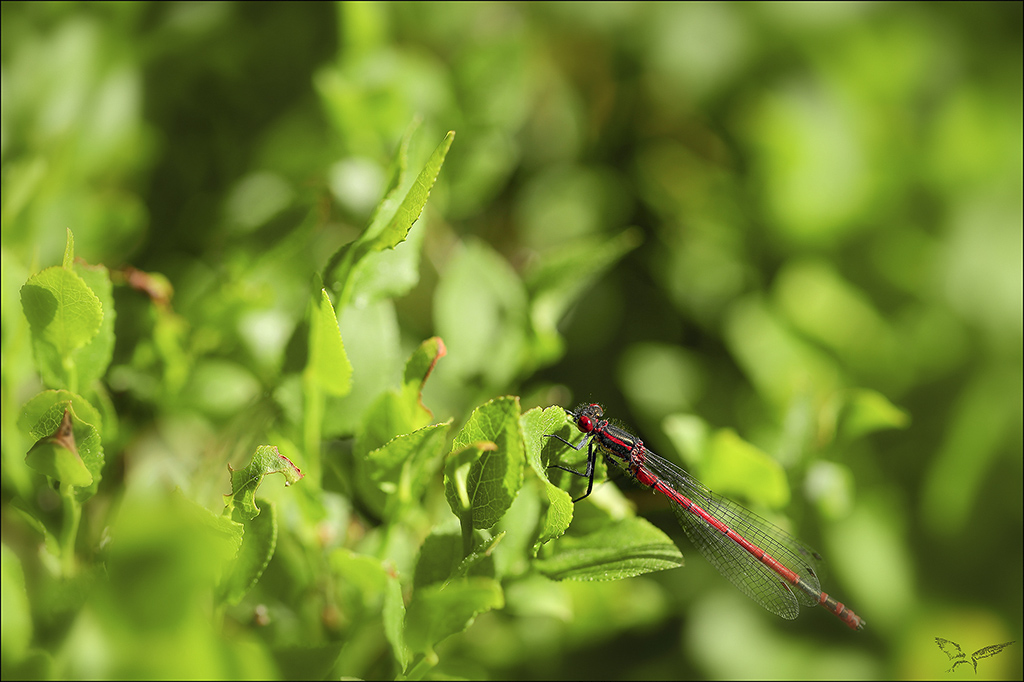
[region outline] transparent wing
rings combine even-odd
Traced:
[[[817,605],[820,594],[818,575],[821,557],[807,546],[780,528],[736,503],[711,491],[679,467],[650,452],[645,452],[643,464],[678,493],[686,497],[712,517],[720,521],[802,579],[803,589],[797,587],[705,519],[694,509],[688,509],[678,503],[673,505],[673,510],[689,538],[705,558],[741,591],[770,612],[787,619],[797,618],[800,603],[808,606]]]

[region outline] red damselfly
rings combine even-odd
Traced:
[[[555,434],[548,435],[577,450],[589,443],[586,472],[558,465],[550,465],[588,479],[587,491],[576,502],[586,498],[592,492],[596,457],[599,450],[608,459],[614,461],[639,483],[665,495],[671,502],[673,511],[691,541],[713,566],[743,592],[770,612],[787,619],[796,619],[801,604],[809,606],[821,604],[853,629],[863,629],[866,622],[848,608],[820,589],[817,573],[821,556],[786,532],[738,504],[711,491],[681,468],[647,450],[640,439],[603,419],[603,408],[597,404],[583,404],[574,411],[565,410],[579,430],[585,434],[581,443],[575,445]]]

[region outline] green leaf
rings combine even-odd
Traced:
[[[484,541],[463,559],[453,573],[453,578],[465,578],[476,567],[486,560],[490,558],[497,545],[506,537],[506,531],[500,531],[491,538]]]
[[[427,426],[410,433],[397,436],[382,447],[369,452],[366,459],[372,464],[371,478],[376,481],[394,481],[398,478],[392,475],[395,470],[407,466],[410,472],[418,471],[419,460],[433,459],[436,455],[434,451],[441,447],[448,428],[452,424],[450,420],[443,423]]]
[[[424,341],[410,357],[406,363],[403,382],[403,395],[407,398],[414,397],[417,404],[429,417],[431,413],[422,402],[422,391],[426,382],[439,360],[447,354],[447,349],[441,337],[434,336]]]
[[[400,434],[407,434],[428,424],[432,414],[421,402],[422,389],[437,362],[447,352],[442,341],[436,336],[424,342],[410,357],[406,363],[401,391],[389,390],[379,396],[366,413],[361,430],[358,434],[354,450],[357,458],[363,457],[371,450],[381,446]]]
[[[454,440],[451,452],[456,453],[475,443],[489,441],[495,444],[495,449],[481,452],[479,458],[469,465],[465,485],[469,508],[464,510],[458,486],[446,473],[446,496],[452,509],[461,519],[466,511],[472,511],[472,528],[483,529],[492,527],[506,512],[518,493],[523,481],[524,444],[520,421],[519,397],[512,396],[495,399],[477,408]]]
[[[566,446],[555,439],[545,437],[560,430],[567,425],[565,410],[557,405],[542,410],[537,408],[530,410],[521,417],[527,459],[531,468],[543,485],[547,500],[547,508],[543,515],[537,536],[534,552],[542,544],[563,534],[571,523],[574,509],[571,498],[567,492],[550,482],[544,461],[556,461],[559,455],[553,454],[546,460],[541,455],[544,448],[561,449]]]
[[[259,577],[273,553],[273,545],[276,541],[276,522],[273,511],[241,524],[224,515],[218,515],[185,496],[180,489],[176,489],[170,499],[183,528],[191,527],[199,531],[198,535],[204,538],[218,538],[218,544],[223,543],[218,555],[226,560],[233,557],[233,561],[225,561],[217,586],[218,599],[236,605]],[[266,545],[266,531],[272,528],[273,533],[269,555],[260,547]]]
[[[103,377],[112,359],[115,341],[114,328],[116,318],[110,273],[104,265],[90,265],[80,262],[75,264],[74,270],[83,280],[100,302],[103,316],[98,333],[85,345],[77,350],[73,355],[78,375],[79,386],[85,391],[95,381]]]
[[[704,483],[713,490],[729,497],[743,497],[753,505],[774,509],[784,508],[789,502],[791,495],[787,477],[781,464],[759,448],[741,438],[731,429],[721,429],[712,436],[708,445],[709,449],[704,456],[700,475]]]
[[[542,573],[553,579],[561,579],[602,581],[615,580],[683,566],[683,559],[679,550],[667,535],[645,519],[635,517],[623,520],[581,537],[573,536],[564,536],[552,542],[553,556],[535,561],[535,567]]]
[[[688,467],[703,467],[703,458],[708,451],[709,434],[710,428],[706,421],[695,415],[689,414],[672,414],[665,417],[662,422],[662,428]]]
[[[378,396],[366,412],[360,429],[357,434],[353,451],[356,487],[366,503],[378,513],[383,513],[387,503],[389,515],[408,503],[419,498],[422,487],[436,470],[437,461],[434,456],[440,454],[443,441],[420,442],[405,438],[422,431],[416,438],[425,438],[430,432],[422,430],[430,422],[431,412],[421,403],[421,391],[435,364],[445,353],[444,345],[438,337],[426,341],[415,351],[407,362],[401,390],[390,389]],[[451,422],[449,419],[440,435],[443,439]],[[392,495],[399,489],[402,493],[398,499]]]
[[[395,576],[388,575],[384,597],[382,612],[385,636],[391,646],[399,669],[403,672],[407,669],[410,657],[408,647],[405,642],[404,624],[406,615],[406,611],[402,593],[402,587],[399,579]]]
[[[300,480],[304,475],[286,456],[279,454],[277,446],[263,445],[258,447],[249,464],[242,469],[234,470],[230,465],[232,492],[227,494],[224,514],[238,521],[251,520],[261,513],[256,503],[255,494],[264,477],[269,474],[280,473],[285,476],[287,486]]]
[[[400,298],[410,292],[419,283],[419,274],[422,244],[426,234],[425,230],[410,230],[407,239],[392,248],[367,253],[353,267],[348,290],[353,294],[348,304],[362,305],[375,300]]]
[[[404,644],[403,626],[405,613],[401,584],[394,570],[376,557],[357,553],[345,548],[338,548],[330,553],[330,566],[336,578],[334,585],[345,596],[344,607],[349,611],[348,616],[353,619],[373,618],[374,614],[380,613],[383,621],[384,634],[391,645],[397,661],[404,668],[408,662],[408,651]]]
[[[399,435],[380,448],[373,450],[363,458],[363,468],[381,495],[375,498],[375,504],[386,518],[393,518],[401,509],[418,503],[439,465],[445,442],[452,420],[443,423],[427,426],[407,434]]]
[[[495,389],[506,386],[519,374],[530,359],[526,357],[529,322],[526,291],[518,275],[504,258],[484,242],[470,241],[457,251],[442,274],[434,296],[434,315],[436,328],[444,339],[451,354],[446,370],[459,379]]]
[[[54,422],[51,420],[56,419],[58,424],[62,416],[64,403],[73,403],[75,416],[82,421],[93,426],[98,430],[102,428],[102,421],[100,413],[93,405],[82,396],[63,389],[42,391],[27,402],[22,408],[18,423],[19,427],[35,441],[53,432]],[[50,422],[42,421],[49,414]]]
[[[340,331],[336,314],[326,289],[321,289],[321,296],[319,304],[314,306],[311,317],[310,342],[310,355],[306,373],[326,393],[337,396],[347,395],[351,387],[352,367],[346,354]]]
[[[70,406],[65,407],[61,422],[52,433],[36,442],[26,455],[26,462],[31,468],[64,484],[76,487],[84,487],[92,483],[93,478],[79,454],[74,435],[72,412]]]
[[[359,371],[353,374],[351,391],[343,397],[328,397],[323,423],[323,437],[350,437],[359,432],[369,418],[367,414],[381,394],[401,381],[401,362],[404,352],[400,346],[400,333],[394,302],[389,299],[369,303],[364,309],[353,304],[342,310],[339,325],[346,343],[346,353],[354,367]],[[379,446],[395,435],[406,431],[393,432],[386,438],[369,446],[367,450]]]
[[[450,131],[429,158],[425,166],[408,190],[399,199],[402,189],[396,186],[383,199],[366,230],[356,239],[343,247],[333,255],[325,268],[323,279],[325,283],[336,281],[340,283],[339,308],[345,308],[353,292],[353,275],[360,262],[370,254],[393,248],[405,240],[411,228],[422,212],[454,137],[454,131]],[[398,150],[400,156],[407,153],[407,145]]]
[[[406,614],[406,641],[412,652],[430,652],[434,646],[449,636],[463,631],[472,624],[476,616],[483,612],[504,607],[504,598],[500,583],[490,578],[471,578],[443,585],[436,584],[417,590]]]
[[[173,499],[180,513],[187,518],[188,523],[196,522],[211,533],[225,542],[225,555],[237,558],[243,543],[246,526],[223,515],[218,515],[194,501],[186,497],[180,489],[176,489]]]
[[[405,184],[408,164],[408,155],[412,137],[423,121],[421,116],[415,116],[406,128],[399,143],[398,149],[388,169],[388,179],[384,193],[385,197],[392,196]],[[377,214],[383,210],[387,204],[383,200],[376,208],[370,220],[371,225],[377,221]]]
[[[66,228],[66,245],[62,263],[62,267],[67,270],[71,270],[74,263],[74,239],[73,234],[70,228]]]
[[[468,522],[470,530],[473,526],[472,521],[473,503],[471,499],[469,485],[469,475],[472,467],[476,466],[485,453],[495,451],[498,445],[490,441],[479,441],[462,446],[458,449],[453,449],[449,452],[445,464],[445,476],[446,496],[450,494],[449,501],[450,505],[454,501],[459,505],[453,509],[463,523],[464,531]]]
[[[458,532],[443,528],[435,528],[424,540],[420,548],[413,578],[414,587],[418,590],[430,584],[445,582],[452,577],[462,558],[461,545],[461,539]]]
[[[516,578],[531,570],[532,561],[542,544],[537,535],[547,533],[544,516],[548,508],[543,502],[545,495],[540,481],[531,475],[526,477],[523,488],[501,520],[487,532],[479,532],[480,539],[473,546],[475,552],[481,552],[489,537],[502,537],[502,543],[486,551],[493,560],[475,566],[471,574],[500,578]]]
[[[41,473],[76,487],[75,496],[81,502],[95,494],[102,474],[104,455],[100,437],[101,421],[99,413],[87,400],[70,392],[62,391],[45,391],[35,396],[22,408],[18,426],[36,442],[26,457],[26,464]],[[70,435],[66,430],[70,425]]]
[[[38,368],[46,381],[55,387],[62,385],[74,389],[77,382],[72,353],[86,344],[99,332],[103,319],[103,312],[100,300],[81,277],[73,271],[54,266],[46,269],[31,277],[21,290],[22,307],[30,326]]]
[[[880,430],[905,428],[909,423],[910,419],[907,413],[894,405],[882,394],[869,389],[852,389],[846,392],[845,400],[839,416],[838,432],[842,437],[852,440]]]
[[[436,180],[455,135],[455,131],[449,131],[443,140],[433,152],[422,170],[402,200],[397,206],[393,216],[388,218],[385,208],[373,221],[366,232],[374,236],[374,251],[392,247],[405,240],[411,227],[419,217],[429,197],[430,192]]]
[[[253,587],[262,575],[274,554],[276,548],[278,529],[276,509],[273,503],[261,499],[262,511],[259,515],[241,522],[245,532],[241,537],[241,545],[228,577],[221,583],[220,590],[221,599],[232,606],[238,604],[249,590]]]

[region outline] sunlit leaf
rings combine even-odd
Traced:
[[[84,390],[104,375],[111,361],[115,344],[114,327],[116,316],[110,274],[104,265],[90,265],[79,262],[75,264],[74,270],[83,280],[100,302],[103,316],[99,331],[89,342],[74,353],[74,360],[78,374],[79,386]]]
[[[26,463],[34,469],[76,488],[76,496],[80,501],[92,496],[96,492],[104,464],[104,454],[100,437],[101,420],[98,412],[86,399],[66,391],[44,391],[25,404],[18,425],[37,441],[26,457]]]
[[[284,475],[286,487],[303,478],[302,472],[286,457],[280,454],[276,446],[263,445],[258,447],[248,465],[236,471],[230,467],[232,492],[225,495],[225,514],[242,521],[254,519],[261,512],[256,503],[255,494],[265,476],[277,473]]]
[[[880,430],[904,428],[910,423],[909,415],[903,410],[897,407],[882,394],[868,389],[857,389],[848,391],[844,408],[841,413],[838,431],[846,438],[852,440]]]
[[[479,459],[469,465],[465,488],[472,517],[473,528],[483,529],[492,527],[510,506],[522,485],[525,454],[522,433],[519,421],[519,401],[517,397],[496,398],[476,409],[453,442],[452,452],[456,452],[473,443],[488,441],[495,444],[495,449],[481,452]],[[446,475],[446,496],[453,511],[461,517],[462,504],[456,484]]]
[[[534,473],[542,483],[547,497],[547,508],[543,513],[542,524],[538,531],[536,542],[537,546],[563,534],[568,527],[573,517],[573,504],[568,493],[550,482],[548,475],[549,470],[545,465],[540,452],[545,448],[560,448],[565,446],[555,439],[545,437],[557,432],[566,425],[566,414],[563,408],[556,406],[543,409],[532,409],[525,413],[521,419],[525,443],[527,460]]]
[[[390,300],[378,300],[362,308],[354,305],[347,306],[341,313],[339,324],[345,343],[346,354],[357,371],[353,373],[351,390],[343,397],[328,396],[323,424],[323,436],[328,437],[348,437],[358,433],[369,419],[368,413],[383,393],[391,391],[401,378],[403,351],[400,342],[400,330],[394,302]],[[372,444],[369,448],[377,447],[398,433],[392,432],[384,440]]]
[[[393,216],[388,217],[385,210],[378,215],[367,231],[375,237],[374,250],[392,248],[405,239],[410,229],[421,214],[455,136],[455,131],[449,131],[443,140],[434,151],[411,187],[396,208]]]
[[[83,487],[92,483],[93,478],[79,454],[74,435],[72,414],[70,406],[66,408],[61,422],[53,433],[37,442],[29,451],[25,462],[32,468],[67,485]]]
[[[357,457],[364,457],[369,450],[377,448],[399,435],[409,433],[428,424],[432,415],[421,400],[422,389],[436,364],[447,352],[439,337],[434,337],[422,343],[407,360],[400,390],[391,389],[381,394],[366,412],[362,427],[357,435],[355,451]]]
[[[393,248],[406,239],[410,229],[419,217],[425,205],[455,134],[453,131],[448,133],[443,141],[435,150],[409,189],[401,196],[401,188],[395,188],[386,195],[374,215],[371,223],[359,237],[345,246],[332,256],[324,271],[324,281],[328,283],[336,281],[340,283],[342,292],[339,299],[339,308],[343,308],[348,302],[352,293],[351,280],[355,267],[371,253]],[[398,154],[407,154],[407,147],[403,145]]]
[[[553,541],[553,554],[536,562],[537,570],[553,579],[590,580],[601,581],[616,580],[681,566],[683,562],[682,554],[673,542],[660,529],[644,519],[635,517],[623,520],[582,537],[565,536]]]
[[[21,291],[22,305],[32,331],[37,360],[49,381],[67,384],[73,370],[70,365],[72,352],[84,346],[99,332],[103,318],[102,306],[98,297],[89,288],[81,276],[70,270],[55,266],[46,269],[30,278]]]
[[[383,446],[368,453],[364,459],[362,467],[381,493],[378,504],[382,505],[381,511],[391,519],[399,509],[418,503],[431,478],[439,466],[447,434],[451,424],[450,420],[443,423],[424,427],[410,433],[397,436]]]
[[[346,354],[334,308],[326,290],[321,290],[320,302],[313,307],[310,329],[310,359],[305,372],[328,394],[339,396],[347,394],[351,387],[352,367]]]
[[[741,438],[732,429],[721,429],[712,436],[708,444],[709,451],[704,455],[701,473],[702,481],[713,490],[729,497],[738,497],[756,505],[774,509],[784,507],[790,501],[790,491],[786,474],[779,462],[757,447]]]

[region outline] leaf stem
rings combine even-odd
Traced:
[[[63,521],[60,541],[62,570],[65,577],[70,577],[75,573],[77,568],[75,550],[76,541],[81,517],[81,506],[74,493],[74,485],[61,485],[61,494],[63,505]]]
[[[78,393],[78,377],[77,366],[72,357],[69,355],[62,358],[62,362],[67,379],[67,389],[72,393]]]
[[[472,552],[474,548],[473,517],[473,510],[471,506],[461,509],[460,522],[462,533],[463,557],[469,556]]]

